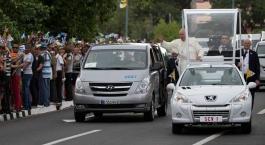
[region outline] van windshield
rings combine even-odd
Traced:
[[[147,55],[146,50],[142,50],[126,49],[127,50],[121,49],[102,49],[100,50],[91,50],[88,55],[83,66],[85,70],[86,69],[90,69],[109,70],[132,70],[145,69],[147,66]]]

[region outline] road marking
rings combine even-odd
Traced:
[[[76,122],[75,119],[64,119],[61,121],[68,123]]]
[[[198,142],[192,145],[202,145],[206,143],[211,141],[212,140],[213,140],[218,137],[222,135],[224,132],[219,133],[215,134],[214,134]]]
[[[265,109],[261,110],[261,111],[256,114],[260,114],[259,115],[265,114]]]
[[[92,134],[100,131],[102,130],[94,130],[90,131],[79,134],[64,138],[53,141],[42,145],[52,145],[67,141],[68,140],[69,140],[83,136],[90,134]]]

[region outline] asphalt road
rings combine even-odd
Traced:
[[[170,115],[162,118],[157,118],[152,122],[148,122],[144,121],[141,114],[109,114],[100,119],[89,115],[86,122],[82,123],[78,123],[74,122],[73,109],[69,109],[40,115],[31,116],[15,120],[0,123],[0,145],[69,145],[194,145],[204,144],[209,145],[265,145],[265,92],[257,92],[255,100],[255,106],[253,111],[252,128],[251,134],[241,134],[238,128],[224,127],[189,127],[184,130],[183,134],[175,135],[171,133],[171,122]]]

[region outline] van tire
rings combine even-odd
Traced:
[[[76,122],[84,122],[85,120],[86,113],[80,112],[74,112],[74,115]]]
[[[144,119],[147,121],[153,121],[155,117],[155,104],[154,106],[155,103],[153,98],[150,105],[150,107],[149,111],[144,113]]]
[[[247,123],[242,123],[241,126],[241,132],[247,134],[251,133],[252,128],[251,121]]]
[[[172,133],[175,134],[180,134],[182,131],[184,127],[184,124],[180,124],[172,123]]]
[[[104,113],[99,112],[95,112],[93,113],[96,118],[102,118],[103,114]]]

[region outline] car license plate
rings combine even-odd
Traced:
[[[110,100],[102,100],[101,99],[100,104],[120,104],[120,101]]]
[[[200,116],[200,122],[222,122],[222,116]]]

